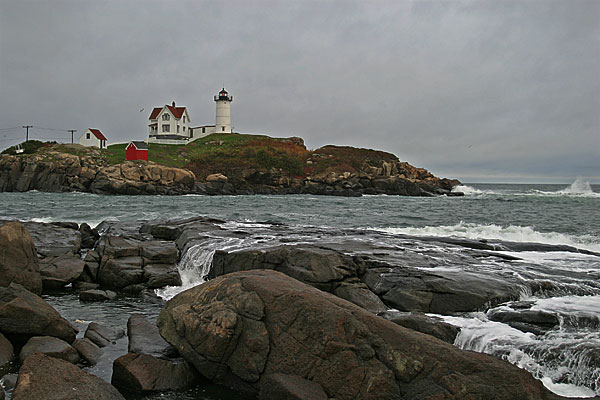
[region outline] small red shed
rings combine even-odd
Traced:
[[[131,141],[126,148],[126,160],[148,160],[148,147],[146,143],[142,141]]]

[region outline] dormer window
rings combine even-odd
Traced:
[[[162,120],[165,121],[169,121],[170,119],[170,115],[168,113],[164,113],[162,116]]]
[[[186,117],[184,115],[183,117],[183,123],[187,122],[186,121]]]

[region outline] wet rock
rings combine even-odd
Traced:
[[[386,311],[388,308],[364,283],[360,282],[354,283],[343,283],[335,289],[333,293],[337,296],[353,303],[365,309],[370,312],[375,313]]]
[[[280,399],[291,400],[327,400],[328,397],[320,385],[312,381],[300,377],[296,375],[289,375],[277,373],[265,377],[262,383],[258,399],[261,400]]]
[[[84,290],[79,293],[79,300],[91,302],[96,301],[107,301],[115,299],[117,297],[117,293],[109,290],[89,289],[91,290]]]
[[[114,290],[119,290],[125,287],[134,284],[143,282],[143,262],[141,257],[137,256],[129,256],[127,257],[114,259],[104,258],[99,271],[97,280],[103,288]]]
[[[87,282],[78,281],[73,284],[73,288],[80,291],[92,290],[93,289],[97,289],[101,286],[99,284]]]
[[[40,353],[29,356],[19,371],[19,378],[12,397],[13,400],[48,400],[51,392],[52,399],[61,400],[90,399],[99,400],[125,400],[115,387],[95,376],[87,373],[72,364],[62,360],[46,356]]]
[[[152,241],[150,242],[145,242],[140,245],[141,250],[141,254],[144,260],[144,264],[173,264],[177,262],[179,257],[177,246],[173,242],[161,241]]]
[[[5,336],[0,333],[0,376],[2,375],[1,372],[4,367],[14,358],[14,349],[12,344]]]
[[[18,358],[22,364],[27,357],[34,353],[42,353],[48,356],[61,359],[74,364],[79,361],[79,355],[77,351],[65,341],[54,337],[46,336],[37,336],[29,339],[21,351]]]
[[[39,268],[39,264],[34,243],[28,231],[23,224],[16,222],[9,222],[3,224],[0,228],[0,262],[0,286],[8,286],[12,282],[20,284],[37,295],[42,293],[42,282]]]
[[[129,339],[128,350],[131,353],[146,354],[158,357],[174,357],[178,356],[177,351],[161,337],[157,325],[148,321],[142,314],[132,314],[129,319],[127,325],[127,334]]]
[[[325,291],[333,293],[374,313],[388,310],[387,306],[363,283],[358,278],[361,273],[361,266],[355,262],[353,258],[335,250],[310,246],[280,246],[269,249],[259,250],[245,250],[233,252],[217,251],[214,256],[209,276],[211,278],[233,272],[254,269],[272,269],[286,274],[305,283]]]
[[[176,226],[162,225],[156,225],[151,228],[150,232],[154,238],[166,240],[173,241],[178,239],[182,232],[181,228]]]
[[[76,339],[72,346],[79,354],[85,361],[91,365],[96,365],[100,359],[103,353],[99,346],[87,338],[83,338],[81,339]]]
[[[52,222],[49,224],[65,228],[74,230],[78,230],[79,229],[79,225],[78,224],[74,222],[64,221],[59,221],[55,222]]]
[[[83,223],[79,228],[79,231],[81,235],[81,248],[93,248],[100,237],[98,232],[90,227],[87,223]]]
[[[460,330],[459,328],[444,322],[438,318],[430,317],[422,313],[401,312],[393,311],[386,311],[377,315],[404,327],[410,329],[433,336],[448,343],[453,344]]]
[[[501,399],[524,398],[552,398],[551,394],[527,372],[492,356],[464,351],[430,336],[404,328],[377,316],[349,302],[309,286],[276,271],[255,270],[233,273],[219,277],[181,293],[170,300],[162,310],[157,323],[162,336],[170,343],[207,378],[245,391],[251,396],[257,395],[265,378],[275,373],[292,374],[319,384],[327,395],[339,400],[360,398],[379,399],[410,398],[496,398]]]
[[[111,383],[122,392],[145,393],[159,391],[184,389],[197,383],[198,375],[192,365],[182,359],[178,361],[165,360],[146,354],[129,353],[116,359],[113,364],[113,372]]]
[[[64,340],[71,344],[75,339],[76,332],[69,322],[62,318],[58,312],[38,296],[28,291],[22,286],[12,283],[8,288],[0,287],[0,332],[2,333],[14,343],[16,342],[23,343],[33,336],[53,336]]]
[[[559,326],[560,322],[558,316],[551,313],[538,310],[529,310],[525,309],[519,310],[510,310],[503,307],[497,309],[489,310],[487,313],[487,317],[492,321],[505,323],[514,328],[525,332],[529,332],[538,335],[542,335],[551,330]]]
[[[152,264],[150,265],[145,265],[143,269],[143,279],[147,282],[146,284],[148,288],[161,288],[167,286],[180,286],[182,283],[179,272],[174,264]]]
[[[85,262],[78,257],[80,256],[67,253],[57,257],[46,257],[40,265],[40,272],[42,279],[44,290],[61,288],[77,280],[81,275],[84,270]]]
[[[123,337],[126,333],[121,329],[113,329],[99,324],[92,321],[88,326],[84,335],[85,338],[87,338],[100,347],[105,347],[111,343]]]
[[[520,298],[520,283],[513,277],[497,276],[481,274],[468,271],[454,271],[450,270],[429,272],[424,270],[397,267],[385,270],[368,269],[363,281],[386,303],[399,311],[433,313],[447,315],[459,312],[467,312],[483,310],[495,305]]]
[[[34,242],[42,263],[44,258],[49,257],[55,257],[67,254],[77,254],[81,247],[81,235],[79,231],[50,224],[31,222],[26,222],[25,225],[29,231]]]

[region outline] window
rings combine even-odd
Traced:
[[[163,124],[162,127],[162,132],[170,132],[170,125],[166,124]]]
[[[186,117],[184,115],[183,117],[183,123],[187,122],[186,121]]]
[[[225,131],[225,126],[222,126],[222,131]]]
[[[165,121],[169,121],[170,119],[170,115],[168,113],[164,113],[162,116],[162,120]]]
[[[186,132],[186,128],[185,125],[183,128],[183,132]]]
[[[90,139],[90,133],[86,133],[86,139]]]
[[[177,125],[177,133],[181,132],[180,131],[180,125]]]
[[[202,133],[203,133],[207,132],[205,131],[206,129],[204,126],[202,129]]]

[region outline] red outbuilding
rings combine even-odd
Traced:
[[[142,141],[131,141],[126,148],[126,160],[148,160],[148,147],[146,143]]]

